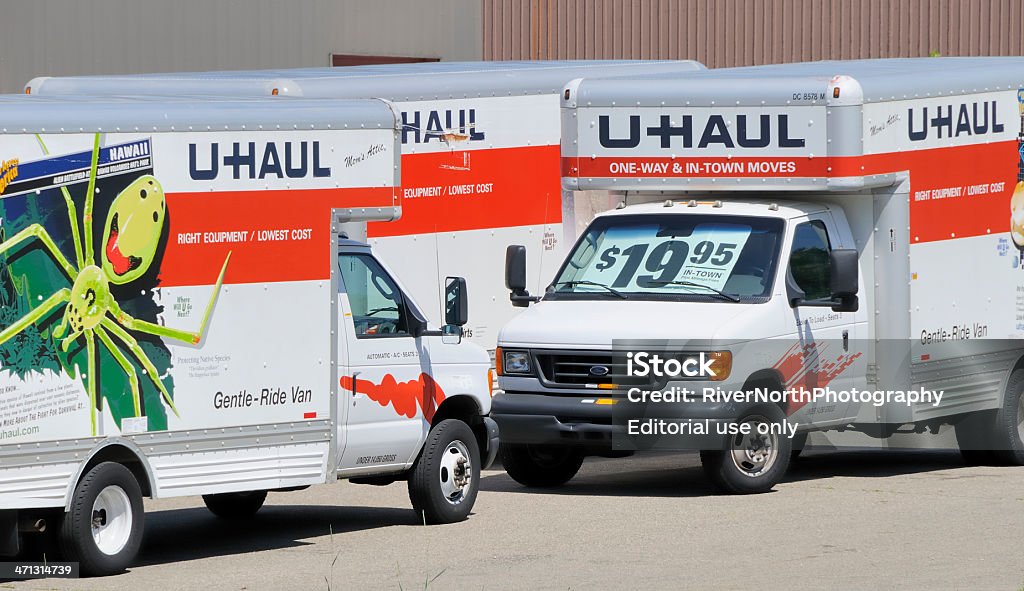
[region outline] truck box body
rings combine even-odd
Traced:
[[[498,329],[515,313],[502,291],[500,262],[505,245],[514,242],[526,244],[534,265],[530,283],[538,289],[548,280],[596,206],[599,211],[610,206],[605,191],[578,199],[560,190],[558,96],[567,81],[581,76],[596,77],[695,71],[703,68],[695,62],[566,61],[562,62],[444,63],[279,70],[106,76],[34,79],[28,86],[33,95],[75,94],[200,95],[354,98],[383,98],[393,101],[402,118],[403,217],[396,222],[368,224],[368,240],[412,286],[413,294],[431,313],[439,308],[442,291],[436,277],[462,274],[475,286],[471,296],[471,323],[465,336],[485,347],[493,350]]]
[[[789,64],[649,76],[614,81],[583,79],[568,83],[562,98],[563,186],[572,191],[607,190],[619,193],[623,206],[596,217],[537,304],[508,323],[499,336],[501,388],[492,408],[507,443],[518,445],[576,445],[588,453],[606,453],[617,402],[595,403],[595,389],[624,388],[620,374],[630,342],[706,343],[729,369],[714,379],[666,379],[671,386],[747,391],[757,388],[941,392],[943,397],[888,405],[853,399],[780,404],[784,419],[804,430],[853,429],[884,438],[906,425],[917,431],[954,423],[964,455],[976,449],[964,442],[976,438],[1005,461],[1024,461],[1024,404],[1021,400],[1024,232],[1024,58],[932,58]],[[737,493],[763,490],[777,480],[783,461],[740,475],[715,443],[705,465],[723,488]],[[775,407],[709,403],[672,407],[690,418],[735,422],[754,412],[776,413]],[[526,453],[505,458],[526,482],[533,476]],[[736,452],[764,458],[763,448],[753,445]],[[998,423],[971,430],[965,424],[994,418]],[[537,299],[513,289],[513,299],[527,304]],[[510,250],[510,274],[518,267]]]
[[[401,118],[388,101],[335,99],[50,97],[0,96],[0,554],[17,553],[21,535],[43,532],[47,520],[59,520],[63,553],[89,574],[118,573],[132,562],[142,538],[143,499],[200,494],[215,516],[236,519],[254,515],[271,491],[286,491],[345,478],[378,485],[406,479],[413,507],[426,524],[465,520],[474,505],[481,470],[494,460],[498,431],[490,418],[490,361],[485,350],[460,338],[467,319],[465,278],[446,278],[444,326],[431,325],[401,280],[392,275],[367,244],[349,239],[343,228],[401,217]]]
[[[563,159],[566,186],[575,189],[617,188],[631,195],[684,193],[712,198],[758,198],[830,203],[844,211],[862,260],[875,262],[862,265],[863,305],[878,321],[867,321],[865,339],[905,343],[913,381],[939,385],[943,366],[974,353],[990,354],[993,368],[1009,369],[1018,359],[1021,349],[1010,340],[1021,335],[1022,248],[1020,154],[1024,108],[1024,60],[1015,57],[808,63],[702,72],[700,76],[631,80],[627,86],[587,80],[573,87],[575,98],[564,102]],[[955,379],[967,401],[991,403],[1002,384],[996,379],[983,384],[959,376]],[[884,375],[885,362],[867,352],[868,364]],[[919,407],[909,419],[925,419],[929,410]]]
[[[86,458],[111,440],[133,448],[146,458],[155,497],[289,487],[321,482],[334,477],[337,376],[333,294],[334,231],[339,215],[385,219],[399,215],[397,123],[391,107],[382,101],[296,101],[288,105],[241,100],[168,102],[57,100],[15,96],[0,101],[0,151],[4,165],[0,204],[3,234],[0,279],[4,333],[13,332],[0,347],[0,509],[64,505]],[[105,285],[121,312],[138,320],[185,333],[171,336],[133,330],[131,321],[111,310],[100,325],[87,331],[76,325],[76,298],[103,298]],[[100,142],[91,224],[85,199],[95,141]],[[79,275],[98,268],[94,291],[67,293]],[[126,243],[130,225],[146,228],[143,246]],[[35,311],[46,312],[17,331],[9,328]],[[345,160],[369,149],[374,153],[354,167]],[[149,372],[149,361],[167,392],[161,393]],[[129,374],[136,374],[139,398],[133,398]],[[91,371],[97,374],[96,392],[87,391]],[[89,349],[96,349],[96,370],[90,370]]]

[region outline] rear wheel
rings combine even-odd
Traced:
[[[460,420],[446,419],[434,426],[430,432],[408,480],[408,491],[414,509],[423,516],[424,522],[432,524],[459,522],[467,518],[475,502],[479,486],[481,464],[478,444],[475,435],[468,425]]]
[[[103,462],[91,469],[81,480],[75,490],[70,509],[64,516],[59,537],[62,551],[67,560],[79,562],[82,574],[101,576],[115,574],[124,571],[137,555],[142,539],[144,514],[141,490],[133,474],[123,465],[111,462]]]
[[[211,512],[218,517],[226,519],[241,519],[253,517],[263,505],[267,496],[267,491],[249,491],[242,492],[203,495],[204,503]]]
[[[967,465],[1024,465],[1024,382],[1024,370],[1015,370],[1009,378],[1001,407],[994,411],[985,411],[971,414],[956,424],[955,430],[962,457]]]
[[[772,406],[752,411],[739,420],[739,424],[748,426],[750,433],[731,436],[722,450],[701,451],[701,459],[704,470],[714,485],[721,491],[734,494],[746,494],[767,492],[782,480],[791,458],[792,440],[784,434],[778,433],[780,424],[786,417],[780,408]]]
[[[561,486],[573,478],[580,469],[584,458],[582,453],[570,447],[549,445],[511,444],[502,444],[500,450],[503,465],[508,475],[524,486],[546,488]]]

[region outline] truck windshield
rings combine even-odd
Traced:
[[[596,219],[581,238],[545,296],[552,299],[566,298],[709,299],[733,302],[765,299],[769,297],[782,236],[783,220],[775,218],[688,214],[668,215],[633,215],[611,216]]]

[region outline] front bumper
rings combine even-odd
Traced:
[[[611,405],[600,405],[583,402],[594,397],[559,396],[505,392],[496,394],[492,401],[491,415],[501,428],[501,439],[503,443],[527,444],[593,445],[611,448],[614,425]]]
[[[716,435],[718,425],[735,421],[742,414],[730,405],[693,403],[647,407],[627,404],[596,404],[596,396],[568,395],[554,395],[513,392],[505,392],[494,395],[490,416],[500,425],[502,443],[544,445],[566,445],[605,449],[631,450],[640,449],[721,449],[726,437]],[[710,427],[710,434],[701,437],[635,438],[626,431],[629,418],[639,418],[703,422]]]

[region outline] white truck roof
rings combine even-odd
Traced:
[[[742,200],[718,199],[713,195],[706,199],[696,195],[691,199],[675,199],[633,204],[599,213],[596,217],[617,216],[626,216],[640,214],[667,215],[678,214],[695,214],[710,213],[722,215],[734,215],[748,217],[763,217],[783,219],[793,219],[824,210],[828,207],[820,202],[786,200],[781,202],[768,199],[746,199]]]
[[[987,58],[930,58],[815,62],[637,76],[613,80],[583,78],[569,83],[562,98],[563,185],[570,190],[677,191],[700,190],[847,190],[894,184],[911,167],[907,153],[925,154],[924,150],[1013,142],[1018,138],[1018,104],[1024,105],[1024,57]]]
[[[283,102],[270,99],[174,97],[93,97],[71,96],[40,97],[20,95],[0,95],[0,133],[43,133],[204,131],[249,130],[333,129],[360,128],[397,129],[396,115],[386,101],[372,99],[352,100],[322,99],[302,99]]]
[[[704,66],[696,61],[580,61],[449,62],[377,65],[328,68],[312,68],[98,76],[34,78],[26,87],[26,91],[34,94],[194,94],[266,96],[272,95],[344,98],[375,96],[395,100],[422,100],[526,94],[551,94],[560,92],[567,79],[588,76],[621,76],[643,74],[653,75],[704,70]]]
[[[822,90],[838,77],[854,78],[860,86],[862,102],[866,103],[1019,88],[1024,84],[1024,57],[946,57],[942,58],[904,58],[808,62],[703,70],[682,74],[678,72],[654,73],[639,72],[614,82],[603,82],[599,79],[587,79],[577,89],[577,104],[591,106],[625,105],[624,101],[637,105],[697,105],[728,100],[741,104],[780,105],[791,104],[794,85]]]

